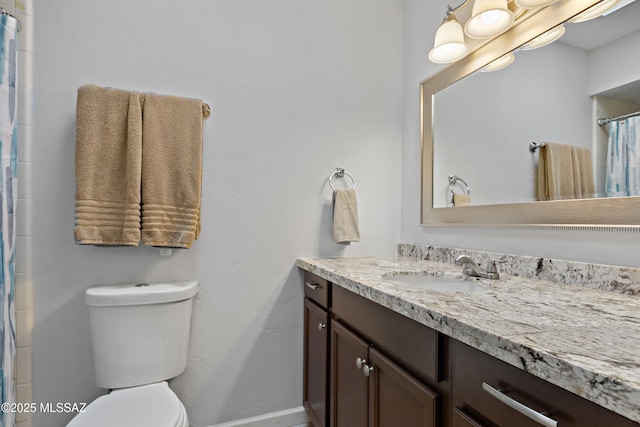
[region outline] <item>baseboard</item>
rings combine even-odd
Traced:
[[[259,416],[212,426],[209,427],[291,427],[303,425],[309,422],[309,419],[303,406],[291,409],[267,414]]]

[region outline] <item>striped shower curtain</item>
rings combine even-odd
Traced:
[[[0,325],[0,380],[2,403],[15,403],[15,389],[13,379],[13,372],[15,349],[15,309],[14,305],[15,285],[14,261],[15,223],[14,210],[17,200],[16,162],[17,158],[16,87],[17,63],[16,46],[16,20],[6,15],[0,15],[0,151],[1,155],[0,186],[0,259],[2,263],[0,273],[0,313],[2,317]],[[15,413],[0,410],[0,427],[11,427],[15,426]]]
[[[640,195],[640,117],[636,116],[622,120],[610,122],[608,148],[606,170],[606,193],[608,197],[625,196],[636,196]]]

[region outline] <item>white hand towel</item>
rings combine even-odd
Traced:
[[[333,231],[334,243],[341,243],[360,242],[360,237],[358,220],[357,201],[354,188],[349,190],[335,190],[333,194]]]

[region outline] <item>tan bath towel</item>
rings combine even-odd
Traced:
[[[595,187],[593,173],[591,150],[586,147],[574,146],[572,149],[572,161],[574,184],[574,191],[576,198],[593,198],[595,195]]]
[[[137,246],[140,238],[140,188],[142,141],[141,106],[141,97],[139,93],[110,88],[104,88],[94,85],[88,85],[78,88],[76,131],[76,157],[75,161],[76,183],[75,219],[74,236],[77,244],[114,245]]]
[[[152,94],[146,94],[143,115],[143,144],[142,167],[142,242],[147,246],[182,248],[189,248],[200,233],[200,214],[202,167],[202,100]]]
[[[556,200],[571,199],[575,198],[572,162],[572,145],[553,143],[547,142],[544,146],[539,149],[539,159],[537,177],[538,200]]]
[[[356,194],[353,188],[348,190],[334,190],[333,197],[333,231],[334,243],[341,243],[360,242],[360,237]]]

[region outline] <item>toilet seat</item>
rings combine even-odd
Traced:
[[[115,390],[108,394],[99,397],[88,405],[84,410],[71,420],[67,427],[188,427],[188,418],[183,405],[176,395],[168,386],[167,381],[157,383]]]

